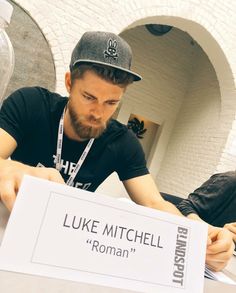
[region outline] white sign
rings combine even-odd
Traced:
[[[207,233],[207,225],[202,223],[140,206],[128,204],[106,196],[101,195],[36,178],[25,176],[12,213],[7,226],[0,250],[0,269],[90,283],[144,292],[176,292],[184,292],[199,293],[203,291],[205,252]]]

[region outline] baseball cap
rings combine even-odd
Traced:
[[[138,81],[142,79],[140,75],[130,70],[132,61],[132,52],[130,47],[128,43],[122,38],[114,33],[97,31],[90,31],[84,33],[79,41],[75,47],[72,53],[70,65],[70,70],[72,70],[75,65],[82,63],[92,63],[104,65],[121,70],[128,73],[134,77],[134,81]]]

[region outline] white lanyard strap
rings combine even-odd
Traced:
[[[60,119],[58,130],[57,145],[56,157],[54,161],[57,170],[60,171],[61,167],[61,158],[62,150],[63,138],[63,134],[64,130],[63,127],[64,121],[65,109],[64,109]]]
[[[62,152],[63,136],[64,129],[63,128],[64,122],[65,108],[60,119],[58,131],[57,145],[57,149],[55,161],[54,162],[56,166],[56,168],[59,172],[61,169],[61,156]],[[73,182],[81,167],[87,156],[94,141],[94,138],[91,138],[85,148],[74,169],[72,173],[66,183],[67,185],[72,186],[73,184]]]
[[[94,141],[94,138],[90,139],[86,147],[77,163],[70,177],[69,178],[66,183],[67,185],[72,186],[74,180],[82,165],[84,161],[87,156],[90,149]]]

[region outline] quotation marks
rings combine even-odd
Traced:
[[[126,249],[124,249],[117,247],[114,246],[101,244],[99,241],[95,240],[87,239],[86,243],[91,245],[91,251],[96,252],[101,254],[105,254],[115,256],[124,258],[128,258],[130,253],[135,253],[135,248],[131,248],[130,251]]]

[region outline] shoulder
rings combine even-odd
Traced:
[[[40,87],[23,87],[25,88],[21,88],[12,93],[8,98],[9,99],[19,100],[21,99],[26,101],[30,101],[32,102],[40,100],[45,100],[49,101],[53,100],[57,100],[63,97],[59,95],[59,94],[51,92],[48,90],[44,88]]]
[[[111,132],[116,133],[116,134],[121,142],[122,143],[125,141],[130,144],[134,143],[135,144],[140,144],[136,136],[132,130],[128,129],[129,128],[125,125],[116,120],[111,120],[110,124],[110,128]]]
[[[30,108],[31,111],[34,110],[38,112],[41,108],[49,107],[50,108],[54,108],[59,103],[63,102],[68,99],[58,94],[41,87],[25,87],[17,90],[10,95],[4,102],[6,104],[10,105],[14,105],[14,107],[25,108],[25,109]]]
[[[213,191],[211,190],[218,191],[220,190],[225,193],[230,190],[235,190],[236,182],[236,172],[234,171],[230,171],[226,172],[213,174],[206,182],[204,182],[200,188],[202,187],[209,191]]]
[[[111,136],[115,138],[125,139],[132,138],[136,139],[134,133],[130,130],[128,129],[126,125],[121,123],[122,122],[116,121],[118,120],[111,119],[108,125],[107,129],[105,133],[106,135]]]
[[[108,129],[110,131],[117,131],[121,130],[125,131],[127,130],[127,126],[124,124],[123,124],[120,122],[114,119],[110,119],[108,126],[107,130]]]
[[[133,132],[127,128],[127,126],[121,123],[116,120],[111,119],[108,124],[107,128],[103,134],[96,140],[96,149],[97,151],[103,149],[106,145],[106,149],[110,149],[111,150],[115,153],[125,155],[126,152],[132,153],[137,151],[137,150],[142,152],[142,148],[139,142]],[[129,151],[131,147],[132,151]]]
[[[138,139],[132,130],[128,129],[127,126],[121,123],[116,120],[111,120],[107,131],[108,132],[107,136],[109,139],[109,145],[114,147],[116,150],[120,150],[121,154],[126,154],[126,152],[133,153],[139,152],[142,153],[143,151],[140,143]]]

